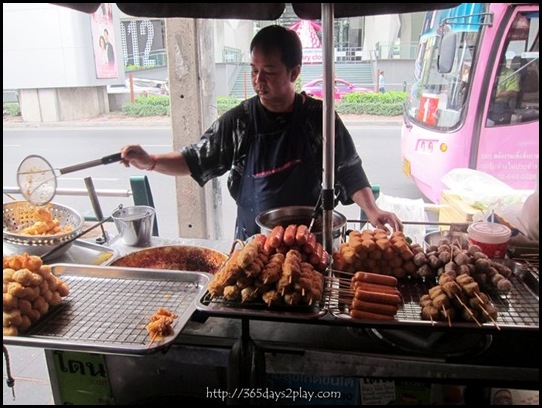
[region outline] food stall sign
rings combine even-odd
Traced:
[[[60,402],[55,398],[55,402],[64,405],[114,405],[114,399],[106,367],[105,357],[100,354],[85,353],[68,351],[55,351],[48,352],[48,356],[53,359],[54,367],[54,371],[49,370],[53,390],[58,390]],[[56,380],[56,388],[54,385]]]

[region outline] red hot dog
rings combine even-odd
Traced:
[[[320,259],[320,261],[317,266],[317,269],[320,271],[325,271],[326,269],[329,265],[329,255],[327,251],[326,250],[322,250],[322,255]]]
[[[359,289],[371,292],[383,293],[394,294],[401,298],[401,295],[398,289],[394,287],[382,285],[367,283],[357,281],[359,282],[353,282],[353,286],[352,289],[359,290]]]
[[[355,299],[362,301],[373,302],[377,303],[393,305],[398,306],[401,302],[401,298],[396,294],[378,292],[368,291],[360,289],[355,290]]]
[[[288,246],[293,246],[296,242],[296,236],[297,228],[298,228],[296,224],[291,224],[286,227],[284,234],[284,240],[283,238],[284,243]]]
[[[307,242],[303,247],[303,251],[308,254],[313,254],[316,250],[316,245],[317,241],[316,236],[314,233],[310,232],[308,235]]]
[[[309,261],[314,267],[318,266],[321,261],[322,257],[322,253],[324,252],[323,247],[319,242],[317,242],[315,248],[315,252],[309,255]]]
[[[260,233],[253,236],[253,241],[259,243],[262,249],[263,248],[264,248],[267,237],[263,234]]]
[[[283,241],[284,233],[284,227],[279,225],[274,227],[272,231],[269,234],[266,241],[266,246],[276,249]]]
[[[354,309],[350,310],[350,312],[351,317],[362,320],[394,320],[394,316],[375,313],[368,312]]]
[[[369,283],[382,285],[396,287],[398,282],[397,278],[390,276],[373,273],[359,271],[354,274],[353,281],[357,281]]]
[[[357,310],[385,315],[395,316],[397,312],[398,308],[396,305],[387,304],[371,302],[364,301],[358,300],[354,298],[351,305],[351,309]]]
[[[297,245],[302,246],[307,244],[308,240],[309,233],[308,226],[302,224],[297,226],[296,237],[295,237]]]

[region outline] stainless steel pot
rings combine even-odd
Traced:
[[[275,226],[280,225],[286,227],[291,224],[303,224],[309,226],[311,222],[314,208],[310,206],[288,206],[268,210],[259,214],[255,220],[261,232],[267,235]],[[332,225],[333,249],[337,249],[344,238],[346,229],[346,224],[347,220],[345,216],[337,211],[333,211]],[[321,214],[313,223],[312,231],[316,236],[318,242],[323,243],[323,238],[322,231],[323,227]]]

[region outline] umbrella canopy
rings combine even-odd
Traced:
[[[324,93],[323,126],[324,130],[322,199],[323,215],[323,229],[324,247],[330,254],[332,246],[332,221],[334,202],[334,140],[333,57],[333,22],[335,18],[389,14],[398,14],[450,8],[461,4],[459,3],[297,3],[292,3],[293,10],[303,20],[311,20],[322,19],[322,42],[323,64]],[[119,9],[128,15],[143,17],[168,18],[180,17],[181,18],[272,20],[279,19],[285,9],[285,3],[116,3]],[[101,3],[50,3],[88,13],[93,13],[100,7]]]
[[[278,19],[284,11],[286,3],[116,3],[120,10],[129,15],[135,16],[164,18],[171,17],[200,18],[228,19],[233,18],[239,19],[272,20]],[[461,3],[392,3],[380,4],[370,3],[366,4],[356,3],[332,3],[335,18],[388,14],[398,14],[450,8],[458,5]],[[301,19],[314,20],[322,18],[321,3],[292,3],[293,10]],[[101,3],[51,3],[87,13],[93,13],[98,9]]]

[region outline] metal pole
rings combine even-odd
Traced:
[[[323,217],[323,247],[331,255],[333,241],[332,228],[334,201],[334,169],[335,133],[334,98],[334,84],[335,80],[334,69],[333,26],[334,14],[333,3],[322,3],[321,12],[322,10],[323,66],[324,90],[323,115],[323,183],[322,195]]]
[[[93,182],[91,177],[85,177],[84,180],[89,196],[94,212],[98,221],[103,221],[104,219],[103,214]],[[101,224],[102,237],[96,238],[96,242],[102,244],[107,242],[107,234],[104,228],[103,224]]]

